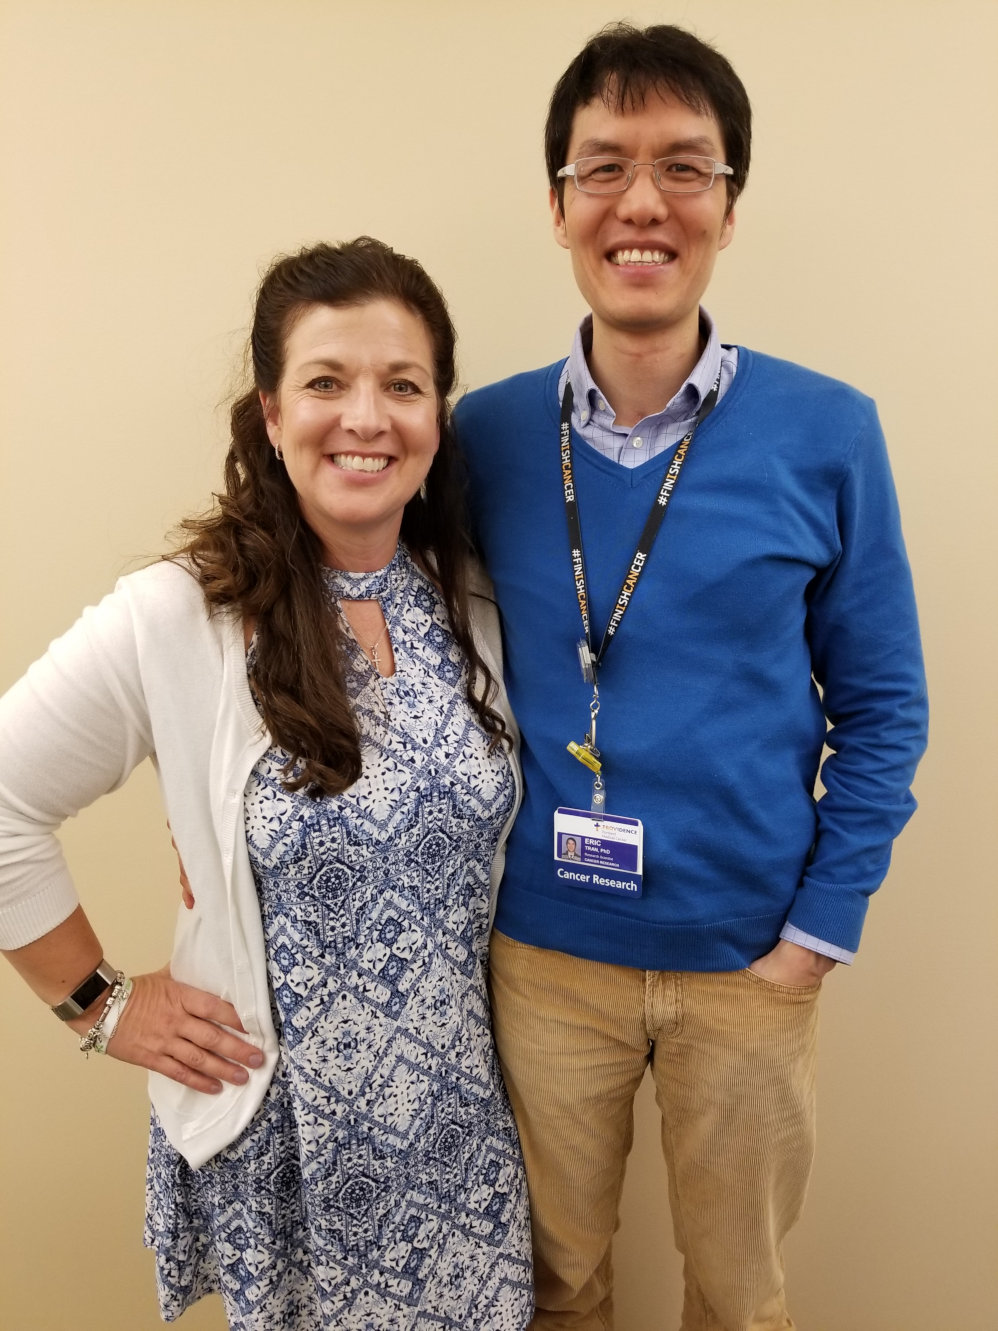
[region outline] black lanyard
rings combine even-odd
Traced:
[[[573,577],[584,630],[584,646],[588,653],[588,661],[582,659],[583,675],[593,684],[611,641],[619,628],[641,576],[662,523],[697,429],[717,403],[719,388],[719,375],[703,400],[690,429],[677,447],[649,513],[602,638],[598,652],[594,654],[589,609],[589,598],[579,511],[575,488],[572,460],[571,423],[574,393],[570,381],[566,383],[561,406],[560,451],[566,513],[571,551]]]

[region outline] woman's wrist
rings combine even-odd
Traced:
[[[102,1055],[107,1052],[108,1043],[114,1033],[122,1010],[132,990],[132,981],[126,978],[123,972],[118,971],[115,976],[114,981],[98,1016],[93,1024],[80,1039],[80,1049],[87,1057],[91,1051]]]
[[[55,1015],[65,1022],[81,1018],[91,1013],[107,996],[118,975],[116,968],[102,958],[98,965],[75,986],[70,993],[51,1006]]]

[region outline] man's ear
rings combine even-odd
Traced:
[[[733,204],[725,216],[722,226],[719,242],[718,249],[721,250],[727,247],[730,243],[733,237],[736,218],[735,213],[735,207]]]
[[[557,190],[552,186],[549,192],[549,204],[551,209],[553,230],[556,242],[565,249],[569,248],[565,219]]]

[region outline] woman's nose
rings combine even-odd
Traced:
[[[381,395],[373,385],[354,385],[344,400],[341,418],[343,427],[364,439],[373,438],[385,428],[387,416],[385,404]]]

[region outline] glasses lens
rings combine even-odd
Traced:
[[[620,192],[624,191],[628,186],[634,165],[631,159],[607,156],[597,156],[578,159],[575,164],[575,181],[578,188],[585,192],[602,194]]]
[[[698,156],[662,157],[654,163],[656,181],[662,190],[670,192],[697,192],[709,189],[714,181],[714,163],[712,159]]]

